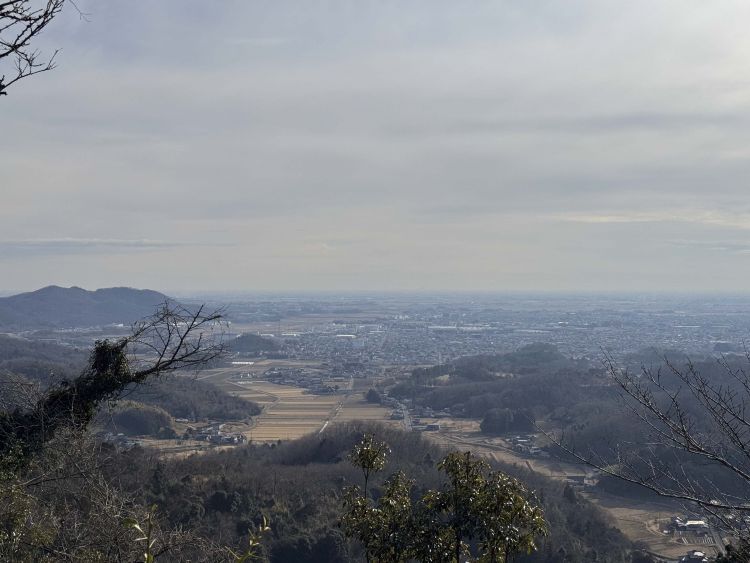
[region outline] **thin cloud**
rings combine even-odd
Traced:
[[[639,223],[689,223],[745,230],[750,230],[750,213],[731,213],[720,211],[699,211],[686,209],[669,212],[637,212],[615,213],[598,213],[579,214],[575,213],[552,215],[551,219],[567,222],[591,224],[616,224]]]
[[[65,237],[63,238],[43,238],[4,240],[0,240],[0,253],[21,253],[26,252],[30,253],[43,254],[49,253],[60,254],[130,252],[164,250],[186,247],[211,246],[231,246],[227,243],[215,244],[190,242],[186,241],[169,241],[142,239],[79,238]]]
[[[74,248],[98,246],[113,247],[144,248],[159,248],[181,246],[185,246],[187,243],[175,242],[159,241],[144,239],[118,239],[96,238],[79,238],[66,237],[60,238],[21,239],[0,241],[0,245],[14,247],[67,247]]]
[[[666,243],[672,246],[690,249],[699,249],[734,254],[750,254],[750,241],[731,241],[721,240],[711,241],[690,239],[684,240],[670,240]]]
[[[269,36],[265,37],[259,36],[261,37],[231,37],[226,40],[227,45],[234,46],[245,46],[263,48],[282,46],[290,42],[292,38],[280,36]]]
[[[439,134],[452,136],[459,135],[500,135],[513,134],[578,135],[632,133],[642,131],[671,133],[701,129],[731,129],[737,131],[746,129],[749,121],[747,114],[693,113],[647,113],[631,112],[594,115],[567,116],[563,115],[496,118],[486,117],[482,119],[448,120],[442,123],[428,122],[411,123],[407,121],[387,127],[387,131],[398,136],[416,137]]]

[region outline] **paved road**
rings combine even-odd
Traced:
[[[411,431],[412,429],[411,418],[406,407],[402,407],[403,423],[405,431]]]

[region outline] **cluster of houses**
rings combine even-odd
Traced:
[[[534,444],[535,437],[532,435],[518,435],[510,438],[511,448],[512,449],[517,452],[525,455],[536,456],[544,458],[549,458],[550,454]]]
[[[228,433],[223,430],[225,424],[211,424],[198,429],[191,427],[187,428],[183,437],[185,439],[200,441],[205,441],[213,444],[222,445],[237,445],[246,443],[247,439],[245,435],[240,433]]]
[[[691,550],[684,556],[679,559],[679,563],[708,563],[709,559],[704,552],[697,550]]]
[[[440,431],[440,424],[436,422],[431,422],[423,423],[420,417],[436,419],[446,418],[451,415],[446,411],[434,411],[431,407],[413,406],[409,399],[401,401],[388,396],[384,393],[380,403],[393,409],[390,416],[390,420],[402,420],[408,416],[412,417],[410,426],[413,431]]]
[[[408,410],[411,416],[440,419],[445,418],[449,418],[452,414],[447,410],[441,410],[437,411],[427,406],[413,405],[413,402],[409,399],[398,400],[398,399],[388,396],[387,392],[382,392],[381,404],[387,407],[394,409],[392,419],[403,419],[402,411]]]
[[[319,370],[300,368],[272,368],[263,372],[262,379],[276,384],[293,386],[308,389],[315,394],[332,394],[338,392],[340,388],[345,387],[349,379],[343,375],[334,375],[324,378]]]
[[[693,518],[682,518],[678,516],[673,516],[665,532],[670,534],[679,533],[691,533],[700,536],[709,535],[710,531],[709,526],[705,520],[697,517]]]
[[[413,418],[411,427],[413,431],[439,431],[440,427],[439,423],[423,423],[420,418]]]
[[[413,415],[413,416],[439,419],[443,418],[447,418],[451,416],[450,412],[444,410],[436,411],[429,407],[423,407],[417,405],[410,409],[410,411]]]
[[[114,445],[122,449],[129,449],[139,444],[138,440],[134,440],[127,436],[123,433],[117,433],[107,432],[101,435],[103,441]]]
[[[579,474],[567,475],[565,479],[566,483],[576,490],[582,490],[596,486],[600,477],[596,470],[589,470],[584,474]]]
[[[703,540],[703,543],[710,544],[714,542],[711,536],[711,529],[705,518],[695,515],[683,517],[677,516],[672,517],[670,522],[663,532],[681,537],[687,535],[691,543]],[[705,552],[698,550],[692,550],[678,560],[679,563],[708,563],[711,559],[707,556]]]

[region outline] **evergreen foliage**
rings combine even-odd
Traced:
[[[521,552],[530,553],[536,549],[535,538],[547,534],[541,507],[521,482],[497,471],[490,471],[489,465],[469,452],[448,454],[436,467],[447,476],[447,481],[440,488],[426,490],[414,506],[411,501],[412,482],[400,470],[385,481],[382,495],[374,505],[367,497],[367,483],[373,471],[384,468],[386,446],[367,433],[350,455],[350,461],[363,472],[365,491],[353,485],[345,493],[342,526],[348,535],[357,539],[363,544],[367,560],[373,563],[398,563],[414,560],[439,563],[471,561],[494,563],[507,562],[512,555]]]

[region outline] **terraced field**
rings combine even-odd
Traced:
[[[320,431],[324,426],[334,415],[341,401],[341,397],[336,395],[316,395],[305,393],[300,388],[285,386],[264,382],[256,382],[242,385],[250,391],[249,399],[255,393],[271,395],[275,397],[273,401],[265,405],[263,413],[255,419],[255,424],[246,434],[248,438],[255,442],[270,442],[280,440],[290,440],[298,438],[308,433]]]
[[[263,413],[254,418],[252,425],[239,423],[227,425],[227,430],[233,432],[242,432],[250,441],[263,443],[295,439],[310,433],[323,431],[332,422],[356,420],[389,421],[390,409],[368,403],[364,400],[361,391],[324,395],[316,395],[298,387],[287,385],[280,385],[257,379],[239,380],[233,377],[240,373],[249,373],[258,376],[273,364],[266,360],[250,366],[214,369],[204,372],[201,379],[210,381],[225,391],[258,403],[263,409]]]

